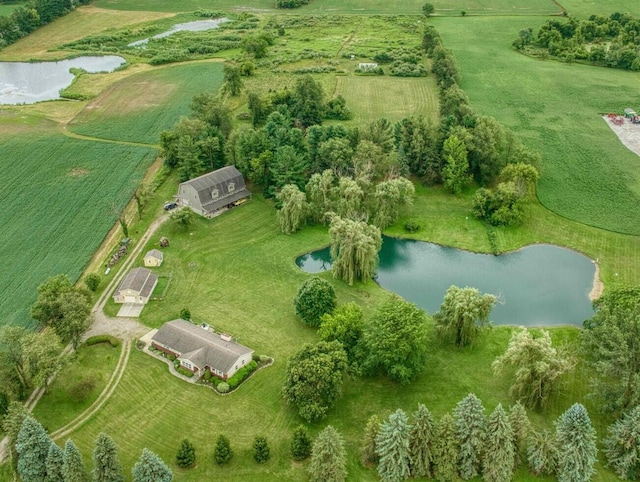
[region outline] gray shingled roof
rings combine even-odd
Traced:
[[[145,258],[150,257],[152,257],[159,260],[163,260],[163,254],[160,250],[156,249],[153,249],[146,253]]]
[[[144,268],[133,268],[123,280],[115,293],[116,297],[121,291],[129,289],[138,292],[142,296],[146,297],[150,295],[153,288],[157,280],[157,276],[151,272],[151,270]]]
[[[204,211],[208,212],[212,212],[226,205],[243,198],[247,197],[251,194],[247,189],[242,175],[235,166],[225,166],[225,167],[190,180],[180,184],[183,185],[189,185],[197,192],[200,203]],[[230,182],[234,183],[234,191],[229,194],[227,187]],[[211,194],[214,189],[218,189],[218,197],[214,199]]]
[[[182,358],[189,359],[201,369],[207,366],[225,373],[229,371],[241,356],[254,351],[233,341],[223,341],[219,335],[211,332],[182,319],[177,319],[164,324],[152,338],[156,342],[168,347],[179,353]]]

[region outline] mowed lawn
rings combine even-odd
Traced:
[[[624,147],[599,114],[606,112],[621,112],[627,106],[636,107],[638,82],[640,74],[613,69],[532,59],[516,52],[509,47],[521,28],[539,27],[544,18],[500,17],[433,19],[434,24],[443,37],[445,45],[454,51],[461,73],[461,86],[468,94],[471,104],[479,114],[492,116],[515,131],[528,147],[540,152],[542,159],[538,196],[543,205],[564,217],[590,225],[627,234],[640,234],[640,158]]]
[[[122,381],[103,409],[70,437],[79,445],[88,464],[95,437],[101,431],[109,433],[118,444],[126,471],[130,470],[144,446],[155,451],[173,468],[176,481],[226,480],[233,481],[305,480],[306,464],[292,464],[289,448],[291,431],[302,422],[295,410],[283,403],[280,395],[287,359],[305,343],[319,341],[315,332],[301,323],[294,315],[292,301],[298,286],[309,277],[294,265],[295,256],[327,243],[326,228],[309,228],[289,237],[278,232],[273,206],[256,195],[252,201],[213,220],[199,220],[185,230],[168,223],[151,239],[149,247],[156,245],[159,236],[166,235],[172,243],[165,251],[165,263],[157,272],[173,276],[165,301],[149,303],[140,320],[153,328],[177,317],[182,308],[190,308],[195,323],[207,322],[220,331],[228,332],[258,353],[274,356],[275,365],[259,372],[236,392],[224,398],[203,387],[192,386],[170,375],[165,365],[134,349]],[[498,327],[484,335],[473,348],[462,350],[450,349],[430,340],[428,363],[423,374],[408,386],[400,386],[381,377],[367,378],[346,377],[343,397],[325,420],[308,426],[314,434],[331,423],[345,436],[348,456],[349,480],[378,480],[375,470],[363,468],[359,461],[359,445],[366,421],[373,414],[385,417],[398,407],[412,413],[420,402],[425,403],[438,418],[470,392],[477,393],[490,411],[500,402],[509,406],[508,381],[493,377],[490,364],[506,347],[512,328]],[[530,415],[537,425],[551,427],[554,419],[574,402],[581,401],[591,409],[594,424],[602,435],[609,420],[599,417],[585,396],[586,390],[583,375],[578,371],[568,377],[566,387],[545,413]],[[363,307],[367,318],[389,294],[371,282],[350,287],[325,273],[324,277],[335,286],[340,303],[355,301]],[[187,471],[176,468],[175,455],[180,442],[186,436],[196,446],[198,461],[196,468]],[[220,468],[213,461],[215,438],[222,433],[230,438],[235,454],[230,466]],[[272,460],[264,465],[255,464],[251,456],[250,445],[258,433],[267,436],[272,450]],[[575,328],[553,329],[555,343],[574,343],[578,332]],[[64,423],[48,416],[49,429],[53,430]],[[598,480],[614,480],[614,476],[602,468]],[[532,480],[522,473],[517,480]]]
[[[354,114],[353,124],[362,125],[384,116],[393,123],[411,115],[421,115],[435,123],[438,118],[438,97],[435,82],[432,77],[426,78],[401,78],[385,76],[336,76],[336,95],[342,95],[346,100],[348,105]]]
[[[134,74],[113,84],[88,104],[69,126],[70,130],[76,133],[99,138],[153,144],[158,144],[160,132],[169,129],[183,116],[189,115],[191,99],[196,95],[205,92],[215,92],[223,82],[222,62],[198,62],[163,67],[155,70]]]
[[[3,207],[0,211],[0,246],[0,263],[4,269],[0,280],[0,324],[30,324],[28,311],[36,296],[36,287],[48,278],[64,272],[75,280],[98,247],[106,233],[113,225],[119,212],[129,200],[135,188],[154,156],[154,149],[77,140],[62,136],[52,129],[17,130],[5,123],[7,119],[3,119],[4,134],[0,136],[0,202]]]

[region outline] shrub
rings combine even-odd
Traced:
[[[176,360],[176,356],[172,354],[169,354],[167,357],[170,361],[175,362]]]
[[[234,389],[241,383],[257,368],[257,363],[254,361],[252,361],[244,367],[240,369],[230,378],[226,381],[231,389]]]
[[[224,382],[219,382],[216,387],[216,390],[220,393],[224,394],[229,392],[230,390],[230,386],[228,383]]]
[[[69,391],[69,395],[72,400],[79,403],[85,401],[95,388],[96,386],[96,380],[92,375],[91,377],[83,379],[70,387]]]
[[[182,308],[180,312],[180,318],[189,321],[191,320],[191,314],[189,309],[187,308]]]
[[[422,229],[421,223],[418,220],[414,219],[410,219],[406,221],[404,225],[404,229],[408,232],[413,233],[418,231]]]
[[[181,366],[180,365],[177,369],[178,373],[179,373],[190,378],[194,376],[194,373]]]
[[[112,347],[117,348],[120,344],[120,340],[113,336],[104,334],[105,335],[99,335],[88,338],[85,342],[86,346],[90,346],[102,343],[109,343]]]
[[[322,315],[328,313],[332,313],[336,306],[336,295],[333,286],[327,281],[316,276],[308,279],[298,289],[294,302],[295,313],[308,325],[316,327],[320,325]]]
[[[85,277],[84,282],[87,287],[90,291],[95,292],[99,286],[101,279],[100,275],[96,273],[90,273]]]
[[[212,375],[210,371],[206,370],[203,377],[205,381],[209,381],[212,377]]]
[[[270,357],[266,355],[260,355],[259,358],[259,362],[263,364],[269,363],[271,361],[271,357]]]

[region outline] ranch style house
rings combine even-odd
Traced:
[[[152,293],[157,283],[158,279],[157,275],[153,274],[150,269],[142,268],[133,268],[122,281],[116,291],[114,292],[113,297],[115,303],[126,303],[147,304]]]
[[[194,373],[194,375],[200,377],[208,370],[213,375],[223,380],[229,379],[241,368],[252,361],[253,350],[237,343],[232,340],[231,336],[224,334],[217,334],[183,319],[177,319],[166,323],[152,336],[151,346],[169,355],[173,355],[179,360],[182,367]]]
[[[235,166],[227,166],[201,176],[179,184],[179,189],[176,197],[179,205],[191,208],[196,213],[206,218],[210,218],[222,213],[226,210],[243,203],[252,196],[247,189],[242,175]]]

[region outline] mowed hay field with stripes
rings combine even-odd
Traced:
[[[363,125],[374,119],[385,117],[393,123],[411,115],[421,115],[434,122],[438,119],[438,95],[436,85],[432,77],[426,78],[400,78],[385,76],[337,76],[335,93],[344,97],[354,114],[353,124]]]

